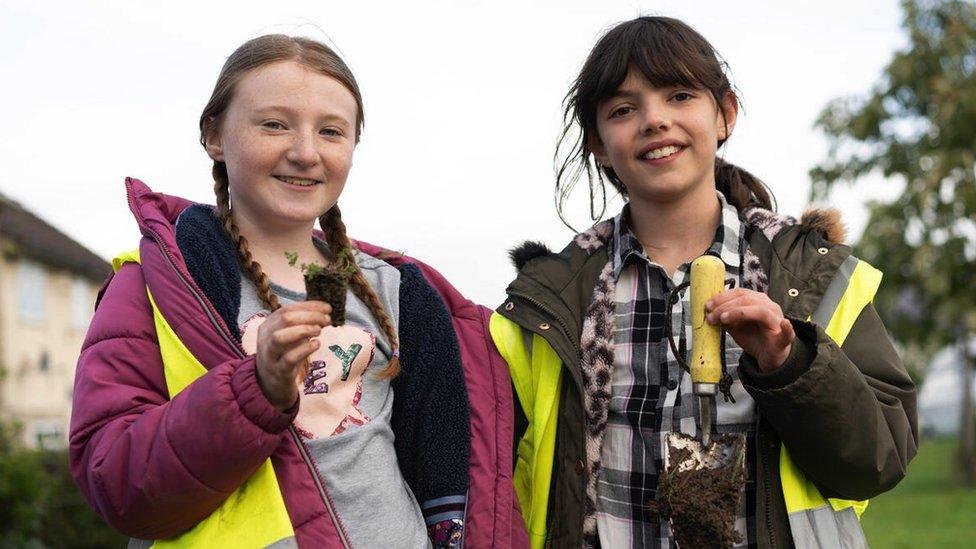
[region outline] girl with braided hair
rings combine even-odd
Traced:
[[[128,200],[144,236],[138,251],[120,256],[102,295],[78,364],[71,436],[72,473],[93,508],[111,525],[143,545],[266,547],[457,547],[463,534],[472,545],[503,546],[513,543],[514,515],[510,471],[476,455],[494,449],[496,409],[511,410],[510,386],[500,359],[488,355],[487,311],[462,298],[438,273],[421,262],[348,238],[338,204],[364,123],[361,94],[350,69],[329,47],[309,39],[270,34],[246,42],[227,59],[200,119],[201,143],[212,160],[216,208],[156,193],[137,180],[127,179]],[[350,275],[342,321],[328,302],[306,300],[303,273],[289,263],[319,264]]]

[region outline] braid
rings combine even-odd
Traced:
[[[378,321],[387,337],[394,351],[393,356],[387,368],[379,374],[381,378],[388,379],[397,375],[401,371],[398,358],[399,348],[396,330],[379,297],[364,276],[350,253],[340,254],[341,249],[351,252],[351,243],[346,233],[346,228],[341,218],[341,213],[337,203],[319,218],[320,225],[325,235],[328,244],[335,260],[351,264],[353,274],[350,280],[350,285],[355,295],[367,305],[374,317]],[[344,264],[336,264],[337,269],[344,269],[350,265]]]
[[[217,201],[216,214],[223,227],[234,243],[239,263],[248,279],[255,285],[259,297],[265,306],[272,312],[281,307],[277,297],[271,290],[269,279],[258,262],[254,260],[244,236],[240,234],[239,230],[230,213],[229,194],[229,184],[225,164],[221,162],[214,162],[213,173],[215,183],[214,188]]]

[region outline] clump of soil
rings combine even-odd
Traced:
[[[331,304],[332,309],[331,317],[333,326],[344,326],[345,316],[346,292],[354,267],[343,269],[337,269],[328,266],[324,267],[314,263],[303,263],[300,267],[303,273],[306,287],[306,300],[317,300]],[[285,252],[290,265],[295,266],[297,259],[297,254],[293,252]]]
[[[743,541],[734,527],[740,504],[740,497],[745,481],[744,465],[740,459],[737,464],[723,465],[717,468],[679,470],[679,464],[688,460],[692,454],[690,449],[683,448],[672,453],[667,468],[660,477],[657,499],[649,504],[651,513],[671,522],[673,534],[679,548],[727,548]],[[713,444],[728,444],[734,438],[725,434],[713,437]]]
[[[332,308],[331,318],[333,326],[342,326],[345,321],[345,314],[346,292],[350,278],[348,274],[338,271],[327,269],[323,269],[313,274],[305,273],[306,299],[323,301],[330,304]]]

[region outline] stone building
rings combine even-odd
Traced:
[[[98,290],[111,268],[109,263],[7,197],[0,195],[0,419],[18,426],[24,444],[33,447],[60,448],[66,446],[75,366],[91,315]]]

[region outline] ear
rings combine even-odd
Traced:
[[[219,129],[215,119],[212,117],[205,122],[204,139],[204,146],[208,155],[213,160],[219,162],[224,162],[224,157],[222,147],[221,137]]]
[[[609,159],[606,153],[606,149],[597,131],[595,130],[588,132],[586,140],[586,148],[592,153],[598,164],[602,167],[610,167]]]
[[[729,138],[734,128],[738,113],[738,101],[736,96],[732,91],[728,91],[723,98],[722,102],[716,114],[717,135],[719,141],[723,141]]]

